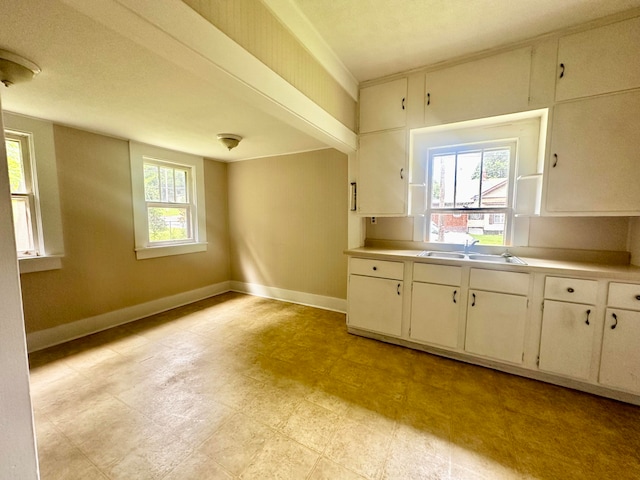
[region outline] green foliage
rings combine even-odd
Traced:
[[[510,162],[510,151],[505,149],[506,150],[492,150],[484,152],[483,163],[483,169],[487,179],[499,179],[508,178]],[[479,163],[471,178],[474,180],[480,178],[480,165]]]
[[[10,185],[11,192],[19,192],[24,191],[25,187],[24,182],[24,175],[23,171],[21,150],[19,142],[12,140],[6,140],[6,146],[7,154]]]

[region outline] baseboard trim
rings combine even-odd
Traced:
[[[165,297],[129,307],[83,319],[27,334],[27,347],[29,352],[37,351],[95,333],[149,316],[230,291],[232,282],[227,281]]]
[[[231,281],[231,290],[237,292],[293,303],[315,307],[321,309],[345,313],[347,309],[347,303],[346,299],[325,296],[314,294],[255,284],[236,281]]]

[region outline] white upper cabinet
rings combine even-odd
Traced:
[[[365,216],[406,215],[407,205],[407,185],[408,174],[406,166],[406,130],[393,130],[360,136],[360,148],[358,153],[359,171],[358,192],[357,190],[358,213]]]
[[[556,100],[559,101],[640,87],[640,17],[638,17],[602,27],[562,37],[559,41]]]
[[[427,73],[425,83],[425,125],[436,125],[527,110],[528,106],[532,48],[528,47],[474,61],[468,62],[452,67]]]
[[[615,215],[634,214],[640,211],[640,163],[637,156],[640,151],[640,92],[633,91],[560,104],[554,110],[549,164],[546,169],[547,177],[546,208],[548,212],[574,212]]]
[[[406,125],[407,107],[407,78],[402,78],[397,80],[374,86],[364,88],[360,90],[360,127],[359,132],[364,133],[397,128],[401,128]]]

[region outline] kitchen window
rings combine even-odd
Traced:
[[[491,245],[504,245],[510,237],[510,223],[508,219],[512,217],[513,189],[513,177],[515,169],[516,142],[512,140],[494,142],[440,147],[428,151],[428,198],[426,215],[430,220],[431,227],[427,235],[427,241],[460,244],[477,240],[480,244]]]
[[[130,155],[134,206],[135,250],[138,259],[199,252],[206,250],[206,230],[204,196],[204,163],[203,158],[146,145],[130,142]]]

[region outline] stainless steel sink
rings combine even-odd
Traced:
[[[511,255],[505,254],[498,255],[490,254],[469,254],[468,257],[469,260],[498,263],[514,264],[523,265],[527,264],[519,258]]]
[[[424,251],[417,254],[417,256],[422,257],[447,259],[464,260],[468,260],[482,262],[509,264],[526,265],[524,261],[519,258],[507,253],[503,254],[467,254],[460,252],[430,251]]]
[[[451,252],[435,251],[423,251],[416,256],[438,258],[453,259],[458,259],[462,260],[466,257],[464,253]]]

